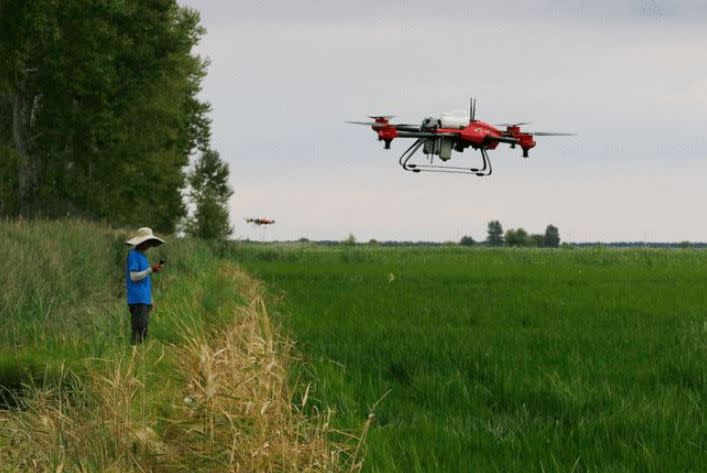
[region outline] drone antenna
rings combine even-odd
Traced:
[[[474,121],[475,121],[476,101],[473,97],[471,98],[470,99],[470,123]]]

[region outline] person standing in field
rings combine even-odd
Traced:
[[[135,345],[143,342],[147,336],[149,316],[153,306],[151,279],[151,274],[160,272],[163,262],[151,266],[146,255],[150,248],[164,244],[164,240],[154,236],[152,230],[147,227],[139,228],[134,237],[125,242],[132,247],[128,254],[126,268],[127,301],[131,318],[131,344]]]

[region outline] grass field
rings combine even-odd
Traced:
[[[298,342],[298,349],[307,361],[298,375],[317,384],[310,394],[318,404],[336,407],[338,426],[352,428],[361,424],[376,401],[386,395],[376,409],[376,425],[369,436],[366,472],[707,472],[707,253],[693,250],[578,250],[426,248],[421,249],[272,247],[252,246],[236,250],[233,257],[269,285],[282,323]]]
[[[355,455],[357,439],[330,439],[326,411],[320,416],[304,416],[300,407],[291,403],[294,388],[288,384],[290,342],[271,326],[259,283],[219,255],[225,247],[200,241],[169,238],[165,246],[150,252],[152,262],[166,256],[167,268],[153,279],[156,307],[151,315],[149,341],[136,348],[128,344],[129,320],[123,287],[126,233],[88,222],[67,220],[50,222],[0,222],[0,468],[0,472],[212,472],[237,471],[264,472],[357,473],[360,456]]]
[[[151,342],[135,352],[128,347],[128,318],[122,286],[125,233],[81,221],[7,223],[0,226],[0,377],[4,401],[0,407],[0,471],[203,471],[224,471],[226,463],[253,461],[253,471],[301,471],[300,466],[283,467],[283,458],[299,466],[311,460],[317,472],[334,470],[310,454],[310,446],[330,459],[322,440],[327,424],[318,424],[329,407],[335,407],[334,426],[357,435],[374,405],[376,422],[367,439],[366,472],[703,472],[707,463],[707,252],[692,250],[576,250],[346,247],[320,248],[303,245],[239,245],[228,252],[196,241],[172,240],[151,257],[167,256],[169,270],[155,278],[157,307],[151,324]],[[244,304],[244,294],[261,286],[233,268],[227,256],[266,282],[270,312],[294,340],[304,361],[293,366],[287,361],[288,344],[269,328],[267,306]],[[298,415],[303,395],[314,424]],[[283,446],[261,455],[274,437]],[[281,386],[287,369],[294,390]],[[13,392],[23,382],[40,386]],[[14,395],[25,396],[17,410]]]
[[[87,357],[98,358],[115,356],[128,348],[129,320],[124,291],[124,263],[128,249],[124,242],[128,233],[90,223],[73,220],[52,222],[1,222],[0,227],[0,360],[0,386],[15,386],[33,377],[38,381],[63,363],[69,364]],[[158,306],[153,315],[160,323],[153,324],[152,337],[162,343],[176,342],[183,323],[203,327],[215,322],[217,307],[237,298],[232,287],[226,286],[216,273],[217,257],[209,246],[200,242],[174,239],[166,246],[152,251],[150,257],[155,261],[162,256],[168,259],[168,270],[153,279]],[[221,314],[222,320],[230,316]]]

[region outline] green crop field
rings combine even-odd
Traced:
[[[318,406],[335,407],[337,427],[354,429],[361,425],[377,400],[376,423],[369,436],[365,472],[705,472],[707,464],[707,253],[694,250],[581,250],[339,247],[333,250],[303,247],[245,246],[234,252],[234,258],[269,285],[278,319],[298,343],[298,350],[306,360],[297,376],[316,384],[310,395]]]
[[[334,427],[357,435],[373,407],[376,421],[368,436],[365,472],[703,472],[707,463],[707,251],[673,250],[422,248],[387,248],[372,246],[243,245],[212,247],[199,242],[173,239],[155,255],[167,257],[170,269],[155,279],[158,305],[151,327],[152,341],[140,352],[140,400],[121,414],[173,445],[191,444],[192,436],[176,437],[170,420],[180,413],[184,378],[172,353],[187,342],[185,334],[215,333],[233,321],[233,309],[244,301],[232,281],[221,269],[230,258],[267,283],[269,312],[295,342],[301,360],[290,373],[296,405],[306,391],[309,413],[335,408]],[[135,458],[130,435],[106,450],[115,436],[100,429],[114,421],[107,401],[101,411],[77,405],[79,415],[91,412],[95,419],[73,418],[71,425],[96,429],[99,448],[88,450],[92,442],[76,443],[60,432],[54,437],[42,422],[51,411],[15,398],[24,382],[52,387],[65,367],[81,377],[82,392],[93,393],[105,380],[95,366],[121,366],[136,355],[128,346],[121,266],[125,256],[124,233],[83,222],[7,223],[0,228],[1,315],[0,350],[0,471],[15,471],[24,461],[11,426],[25,426],[32,459],[41,458],[46,471],[89,465],[87,471],[100,471],[106,465],[122,465],[128,471],[147,471],[164,460],[145,449]],[[194,472],[215,458],[196,456],[185,463]],[[29,407],[27,415],[15,412],[15,404]],[[219,438],[230,449],[231,436]]]

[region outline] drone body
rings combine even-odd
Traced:
[[[491,163],[486,150],[495,150],[500,143],[510,144],[511,148],[518,146],[522,149],[523,157],[528,157],[529,150],[536,146],[534,136],[562,136],[573,135],[569,133],[529,132],[520,130],[525,123],[502,124],[495,126],[475,118],[476,100],[471,98],[469,117],[449,114],[425,118],[420,125],[390,123],[391,116],[371,116],[374,122],[347,122],[355,124],[370,125],[380,141],[384,141],[385,149],[390,149],[391,142],[397,138],[414,138],[414,142],[400,157],[399,162],[404,170],[416,172],[445,172],[470,174],[478,176],[489,176],[492,172]],[[451,159],[452,151],[462,152],[469,147],[480,151],[482,156],[482,168],[441,165],[434,165],[434,156],[444,163]],[[412,159],[420,149],[428,157],[428,161],[416,162]],[[501,129],[496,127],[506,127]]]
[[[247,218],[244,220],[248,223],[252,223],[259,226],[264,225],[271,225],[275,223],[275,220],[267,218]]]

